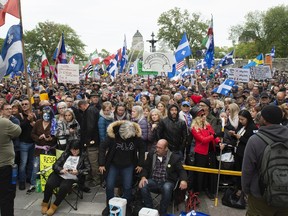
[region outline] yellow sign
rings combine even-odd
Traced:
[[[47,180],[49,176],[53,171],[53,169],[49,169],[50,166],[51,168],[56,161],[56,156],[50,155],[40,154],[40,171],[41,171],[48,168],[49,170],[42,175],[40,175],[41,185],[42,191],[46,190],[45,189],[45,185]]]

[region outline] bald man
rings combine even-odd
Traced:
[[[161,139],[156,143],[156,152],[150,152],[147,157],[144,164],[143,169],[140,174],[141,179],[139,183],[139,186],[144,204],[144,206],[149,208],[153,208],[153,203],[150,191],[151,192],[160,193],[162,194],[160,204],[160,216],[163,216],[167,214],[167,209],[171,200],[173,191],[178,180],[180,182],[179,187],[182,191],[187,188],[187,174],[182,165],[181,159],[182,160],[181,154],[173,153],[168,149],[168,143],[166,139]]]

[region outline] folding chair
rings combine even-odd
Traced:
[[[75,210],[77,210],[78,202],[79,198],[82,199],[83,199],[83,192],[80,187],[79,184],[81,184],[81,179],[78,179],[78,181],[74,183],[71,189],[71,191],[64,199],[64,200],[67,204]],[[47,177],[46,173],[52,169],[52,166],[49,167],[38,172],[37,174],[43,177],[43,179],[47,182],[49,176]],[[56,149],[56,158],[58,159],[64,151]],[[76,198],[74,202],[70,202],[72,201],[69,199],[68,199],[71,193],[75,194],[76,196]],[[58,193],[59,189],[60,188],[55,188],[53,192],[53,195],[56,197]],[[89,173],[84,173],[84,175],[87,175]],[[85,176],[82,177],[85,178]],[[50,201],[51,203],[51,200]]]

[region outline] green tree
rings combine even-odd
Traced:
[[[4,43],[4,39],[0,38],[0,48],[2,51],[2,47]]]
[[[66,51],[67,53],[67,58],[71,57],[72,55],[76,55],[76,63],[80,60],[87,59],[87,56],[85,56],[84,51],[85,44],[81,41],[79,37],[73,29],[67,25],[57,24],[53,22],[46,21],[44,22],[39,22],[36,28],[30,31],[25,31],[24,36],[25,49],[26,53],[26,58],[31,58],[32,62],[36,60],[41,58],[39,55],[39,50],[44,49],[45,52],[50,63],[53,64],[53,54],[59,42],[60,37],[63,31],[64,34]]]
[[[287,6],[281,5],[282,6],[277,6],[267,11],[264,17],[263,22],[263,26],[265,33],[265,37],[266,43],[265,50],[271,51],[272,46],[276,46],[276,57],[287,57],[288,55],[288,51],[287,46],[288,48],[288,4]]]
[[[98,53],[100,57],[104,59],[106,57],[110,55],[110,53],[105,49],[103,49]]]
[[[248,12],[245,18],[244,24],[240,25],[240,24],[230,27],[229,35],[229,39],[232,39],[234,45],[238,43],[236,53],[242,53],[240,54],[249,58],[255,58],[255,52],[257,56],[260,53],[269,53],[272,47],[275,46],[276,50],[277,57],[287,57],[288,53],[287,47],[288,45],[288,6],[281,5],[271,8],[266,11],[260,11]],[[245,43],[245,45],[238,46],[242,43]],[[244,53],[249,51],[251,53]]]
[[[183,11],[185,12],[181,12],[180,8],[175,7],[175,8],[161,14],[158,20],[158,24],[159,28],[157,36],[159,40],[162,40],[167,43],[167,44],[171,50],[175,50],[178,46],[184,32],[186,32],[189,43],[193,54],[194,53],[202,48],[202,39],[206,36],[208,27],[208,21],[201,21],[201,13],[194,13],[190,14],[187,9]]]

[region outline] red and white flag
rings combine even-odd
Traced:
[[[68,64],[75,64],[75,57],[77,56],[73,55],[70,59]]]
[[[0,1],[0,26],[4,25],[5,23],[5,19],[6,13],[7,13],[18,18],[20,18],[19,9],[19,1],[17,0],[8,0],[3,4],[2,5]]]
[[[181,60],[178,64],[177,62],[176,69],[177,71],[181,69],[183,66],[184,68],[185,62],[183,59],[182,62]]]
[[[45,79],[43,78],[47,77],[45,75],[45,67],[48,66],[49,66],[49,64],[46,54],[44,50],[42,50],[41,63],[41,78]]]

